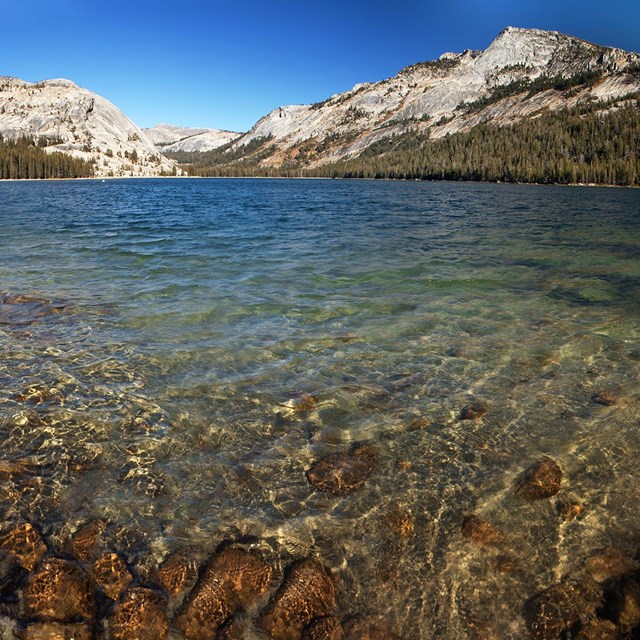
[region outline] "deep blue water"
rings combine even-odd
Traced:
[[[282,565],[312,552],[335,571],[341,588],[340,614],[382,615],[402,638],[522,637],[522,603],[538,589],[578,570],[588,553],[610,544],[632,547],[640,518],[632,506],[640,497],[637,445],[640,344],[640,190],[469,184],[284,180],[164,180],[0,183],[0,341],[0,425],[5,459],[28,457],[38,468],[38,483],[10,478],[2,508],[4,523],[34,518],[60,539],[91,518],[102,517],[123,530],[120,550],[134,564],[145,554],[158,559],[186,543],[212,548],[225,539],[254,536],[258,547]],[[376,469],[362,488],[345,498],[330,497],[311,488],[304,473],[320,456],[345,450],[360,441],[376,450]],[[553,457],[564,470],[560,497],[530,504],[513,496],[513,479],[541,454]],[[478,513],[509,534],[508,549],[475,549],[461,536],[460,523],[467,512]],[[563,498],[580,501],[586,508],[578,519],[563,524],[556,503]],[[490,411],[480,420],[459,421],[460,409],[471,400],[487,401]],[[507,553],[516,569],[507,575],[491,570],[493,559]],[[619,402],[608,408],[592,401],[601,390],[614,392]],[[310,411],[296,411],[301,392],[318,398]],[[412,526],[398,534],[398,519]]]

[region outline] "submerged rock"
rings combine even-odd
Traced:
[[[595,613],[602,603],[602,590],[594,581],[587,579],[573,580],[565,579],[533,597],[526,603],[524,608],[525,618],[531,633],[531,637],[535,640],[557,640],[562,637],[570,637],[574,629],[595,617]]]
[[[166,612],[167,601],[159,592],[147,588],[135,587],[126,592],[121,602],[116,604],[108,621],[109,635],[110,640],[166,640],[168,636],[168,622]]]
[[[104,543],[102,535],[107,525],[103,520],[92,520],[79,528],[72,536],[68,545],[70,553],[83,562],[87,562],[93,560],[99,555]]]
[[[638,637],[630,634],[640,625],[640,585],[634,575],[627,575],[608,585],[606,592],[606,605],[604,613],[606,617],[616,622],[619,628],[623,633],[623,637]]]
[[[375,454],[371,448],[362,445],[353,448],[350,452],[331,454],[315,462],[307,472],[307,478],[311,485],[321,491],[338,496],[344,496],[360,488],[369,477],[375,468]]]
[[[568,522],[578,517],[584,510],[584,505],[579,500],[573,499],[562,499],[558,501],[556,506],[558,514],[564,522]]]
[[[462,524],[462,535],[473,545],[479,547],[493,546],[501,544],[505,541],[505,537],[503,533],[497,529],[482,517],[475,514],[471,514],[464,517]]]
[[[300,640],[304,629],[315,619],[329,614],[336,604],[337,590],[332,573],[318,561],[312,558],[308,558],[295,562],[289,569],[282,584],[268,605],[260,619],[260,626],[275,640]]]
[[[94,630],[92,625],[88,623],[70,623],[66,624],[54,622],[39,623],[31,624],[22,630],[19,636],[21,640],[92,640],[94,637]]]
[[[412,536],[414,531],[414,519],[410,510],[406,508],[395,507],[386,513],[384,517],[385,522],[390,530],[395,534],[403,538],[408,538]]]
[[[620,549],[612,546],[601,550],[589,557],[585,561],[584,568],[587,574],[591,576],[596,582],[603,583],[612,579],[617,578],[633,570],[637,567],[636,562]]]
[[[292,412],[297,413],[307,412],[315,408],[318,404],[318,400],[317,396],[304,392],[303,392],[297,394],[285,403],[280,405]]]
[[[417,385],[424,385],[428,380],[427,376],[423,373],[416,373],[408,375],[404,375],[395,380],[391,383],[390,388],[393,391],[401,391]]]
[[[486,402],[480,401],[475,401],[468,404],[461,410],[460,415],[460,420],[470,420],[479,418],[485,415],[489,410],[489,406]]]
[[[194,586],[197,579],[200,562],[198,549],[187,547],[174,552],[167,557],[160,566],[158,570],[158,580],[160,584],[171,596],[175,596],[190,589]]]
[[[401,637],[388,630],[384,623],[378,619],[367,617],[359,617],[347,621],[344,625],[345,638],[352,640],[401,640]]]
[[[600,391],[602,392],[597,392],[592,395],[592,402],[605,406],[612,406],[618,402],[618,396],[614,392],[610,391]]]
[[[557,493],[561,489],[562,475],[562,471],[558,464],[552,459],[548,457],[544,457],[526,469],[516,482],[516,487],[515,491],[517,495],[529,501],[533,501],[551,497]]]
[[[325,616],[314,620],[306,628],[303,635],[303,640],[347,640],[343,629],[339,620],[332,616]]]
[[[11,530],[3,536],[0,542],[0,549],[14,557],[21,566],[31,572],[47,550],[47,547],[39,531],[28,522]]]
[[[37,572],[30,575],[22,592],[23,606],[26,617],[49,621],[66,622],[79,619],[93,620],[95,613],[95,603],[93,590],[90,578],[82,568],[70,561],[59,558],[48,558],[41,563]]]
[[[620,637],[616,625],[609,620],[593,619],[582,626],[576,637],[576,640],[619,640]]]
[[[133,577],[124,561],[115,553],[110,553],[99,557],[95,561],[92,566],[92,575],[94,580],[103,591],[107,597],[116,601],[118,601],[127,588]]]
[[[248,608],[256,604],[269,589],[273,578],[273,568],[261,558],[247,551],[237,548],[227,547],[211,559],[201,577],[185,603],[175,621],[176,626],[188,640],[214,640],[219,630],[238,608]]]

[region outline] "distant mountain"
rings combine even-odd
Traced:
[[[153,176],[181,172],[173,162],[160,153],[146,135],[116,107],[106,99],[67,80],[61,79],[47,80],[37,83],[29,83],[13,77],[0,77],[0,136],[6,140],[28,137],[38,141],[48,153],[58,151],[95,163],[95,176]]]
[[[148,137],[161,152],[202,152],[214,150],[233,141],[242,135],[241,133],[215,129],[181,127],[168,124],[161,124],[152,128],[142,129]]]
[[[395,76],[378,82],[358,84],[352,89],[315,104],[284,106],[272,111],[220,153],[212,152],[210,165],[233,167],[238,171],[292,168],[315,168],[340,160],[357,157],[369,148],[380,149],[384,140],[397,140],[408,135],[436,140],[459,132],[470,132],[483,123],[503,127],[583,105],[600,105],[603,110],[610,111],[640,90],[640,55],[598,45],[556,32],[508,27],[484,51],[468,50],[461,53],[445,53],[437,60],[418,63],[403,69]],[[179,159],[205,165],[205,159],[183,154]]]

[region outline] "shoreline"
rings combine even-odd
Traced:
[[[106,176],[102,177],[50,178],[0,178],[0,184],[8,182],[35,182],[40,183],[86,181],[104,182],[118,180],[143,180],[174,179],[183,180],[187,179],[200,180],[309,180],[328,181],[337,180],[346,181],[387,182],[397,182],[408,183],[413,182],[432,183],[469,184],[485,184],[523,186],[540,186],[604,188],[629,189],[639,189],[640,185],[624,185],[601,183],[566,183],[516,182],[469,180],[431,180],[412,178],[405,179],[389,178],[355,178],[319,176]]]

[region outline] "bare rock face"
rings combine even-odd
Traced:
[[[12,529],[0,539],[0,549],[14,557],[23,568],[31,572],[41,558],[47,552],[47,547],[39,531],[28,522]]]
[[[20,636],[21,640],[93,640],[94,636],[94,630],[92,625],[88,623],[70,623],[66,624],[53,622],[47,622],[43,623],[36,623],[28,625],[22,632]]]
[[[316,618],[328,615],[336,604],[337,590],[334,579],[329,570],[315,559],[307,558],[294,563],[288,571],[283,583],[273,597],[260,619],[260,626],[275,640],[300,640],[304,629]]]
[[[243,549],[227,547],[213,557],[207,566],[174,622],[184,636],[190,640],[214,640],[219,631],[237,609],[245,609],[255,605],[269,589],[273,578],[273,568],[261,558]]]
[[[66,622],[78,619],[92,620],[95,615],[95,605],[93,589],[90,578],[82,568],[70,561],[58,558],[50,558],[43,561],[36,572],[30,575],[22,594],[23,606],[26,617],[46,621]]]
[[[475,514],[466,515],[462,524],[462,532],[464,537],[473,545],[479,547],[483,547],[499,545],[505,541],[505,537],[503,533],[497,529],[482,517]]]
[[[502,126],[533,116],[542,109],[553,111],[569,108],[578,99],[600,99],[619,98],[640,88],[640,81],[634,71],[640,56],[615,49],[599,47],[557,32],[509,27],[499,34],[486,50],[442,55],[438,60],[419,63],[403,69],[393,77],[373,83],[360,83],[349,90],[312,105],[293,105],[279,107],[259,120],[252,129],[232,143],[232,149],[241,151],[251,143],[267,140],[271,152],[260,162],[264,166],[279,166],[311,140],[321,143],[323,151],[306,156],[315,167],[350,155],[356,155],[378,141],[413,130],[435,139],[487,122]],[[507,94],[502,100],[491,101],[494,90],[545,78],[573,78],[578,74],[596,70],[603,74],[598,84],[581,83],[573,94],[552,90],[517,96]],[[465,105],[488,97],[490,103],[485,108],[469,112]]]
[[[50,149],[67,153],[82,159],[96,162],[96,176],[119,175],[150,176],[173,172],[175,164],[161,154],[143,132],[114,105],[102,97],[67,80],[61,79],[47,80],[37,83],[29,83],[16,78],[0,77],[0,133],[6,139],[14,139],[21,136],[30,136],[42,141],[51,140]]]
[[[161,124],[152,128],[142,129],[148,137],[161,152],[203,152],[216,149],[231,142],[240,136],[240,133],[215,129],[181,127],[165,124]]]
[[[369,477],[375,468],[375,454],[371,448],[364,446],[357,446],[349,452],[332,454],[315,462],[307,472],[308,481],[318,490],[338,496],[345,496],[361,487]]]
[[[127,588],[133,577],[124,561],[116,553],[110,553],[101,556],[95,560],[92,566],[92,575],[94,580],[108,598],[118,601]]]
[[[168,640],[168,622],[166,612],[167,601],[161,594],[154,590],[140,587],[135,587],[126,592],[123,598],[114,608],[108,621],[109,635],[110,640]]]
[[[303,640],[347,640],[341,624],[338,619],[332,616],[326,616],[312,621],[306,628],[303,636]]]
[[[515,490],[517,495],[529,501],[533,501],[548,498],[556,494],[561,489],[562,475],[562,470],[556,462],[548,457],[544,457],[526,469],[517,481]]]

